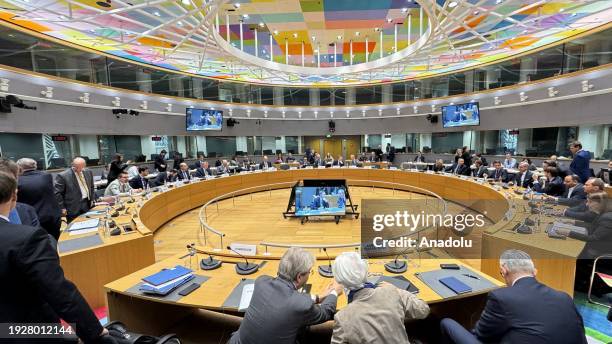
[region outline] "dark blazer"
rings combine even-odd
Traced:
[[[133,178],[129,181],[129,184],[132,189],[142,189],[144,190],[151,186],[148,184],[150,184],[148,179],[139,175]]]
[[[507,182],[508,180],[508,175],[506,169],[502,168],[500,170],[496,170],[488,171],[488,178],[494,179],[496,181]]]
[[[265,167],[269,168],[272,167],[272,162],[268,161],[267,162],[263,161],[259,164],[259,168],[262,169],[266,168]]]
[[[610,171],[607,169],[602,169],[598,172],[597,177],[603,180],[605,184],[612,184],[612,171]]]
[[[574,188],[572,192],[571,197],[568,197],[569,189],[566,188],[562,196],[558,198],[558,203],[562,205],[571,206],[575,206],[585,202],[587,195],[584,189],[584,184],[578,183]]]
[[[344,161],[334,160],[335,161],[331,164],[334,166],[342,166],[340,167],[344,166],[345,162],[344,164]]]
[[[167,170],[167,163],[165,160],[165,159],[158,155],[155,159],[154,164],[154,168],[159,172],[166,172]],[[162,166],[163,164],[163,168]]]
[[[470,154],[469,152],[465,152],[464,154],[463,152],[461,156],[464,160],[464,164],[468,166],[472,165],[471,164],[472,159]]]
[[[574,157],[570,165],[570,169],[572,173],[578,175],[582,183],[585,183],[591,175],[589,166],[590,160],[590,152],[583,150],[579,150]]]
[[[110,164],[108,173],[107,178],[109,185],[113,180],[117,179],[118,175],[125,170],[128,166],[128,165],[122,162],[112,161]]]
[[[600,215],[597,215],[588,227],[588,234],[583,234],[571,231],[569,237],[587,242],[580,255],[579,258],[584,259],[593,259],[603,254],[608,254],[612,253],[612,212],[608,212]]]
[[[60,209],[66,209],[69,216],[75,216],[79,215],[80,205],[82,197],[80,188],[75,173],[71,168],[69,168],[64,171],[56,175],[54,186],[56,199],[59,205]],[[93,173],[89,170],[85,169],[82,173],[87,185],[89,189],[89,205],[92,206],[95,199],[94,185],[93,182]]]
[[[34,170],[25,171],[18,179],[18,201],[22,203],[28,204],[34,207],[41,225],[46,231],[57,239],[60,233],[61,219],[61,210],[54,193],[53,176],[46,172]]]
[[[478,169],[471,170],[471,176],[479,178],[483,178],[485,173],[488,173],[488,170],[486,166],[482,166]]]
[[[426,160],[425,156],[421,155],[422,156],[417,155],[413,160],[415,162],[424,162],[422,163],[426,162]]]
[[[573,219],[587,223],[591,223],[597,218],[598,214],[591,211],[586,205],[586,201],[583,202],[575,206],[565,209],[564,216]]]
[[[29,226],[36,228],[40,228],[40,224],[39,219],[34,208],[30,205],[19,202],[17,202],[15,208],[19,217],[21,221],[21,224]]]
[[[546,182],[543,188],[541,183],[534,183],[533,185],[536,192],[544,193],[548,195],[555,196],[562,196],[565,191],[565,186],[562,181],[561,177],[556,177],[552,180]]]
[[[462,175],[469,176],[470,174],[470,169],[468,165],[464,164],[460,166],[457,172],[457,175]],[[446,171],[454,174],[458,164],[456,163],[451,166],[451,167],[446,169]]]
[[[9,224],[5,220],[0,219],[0,254],[0,280],[11,283],[0,283],[0,323],[59,323],[61,318],[70,323],[76,324],[77,335],[87,343],[96,340],[103,329],[95,315],[74,284],[66,279],[59,263],[59,257],[46,231],[28,226]]]
[[[204,169],[203,167],[200,167],[196,169],[196,176],[200,178],[202,178],[208,176],[212,176],[212,173],[209,168]]]
[[[177,176],[170,177],[170,175],[166,172],[160,172],[150,184],[153,184],[150,186],[154,187],[163,185],[167,182],[173,182],[177,180]]]
[[[178,170],[177,175],[178,180],[190,180],[192,179],[191,175],[189,171],[184,171]]]
[[[195,162],[195,166],[196,168],[200,168],[202,165],[202,161],[199,160]]]
[[[295,344],[299,331],[307,326],[321,323],[333,319],[336,308],[337,296],[330,295],[320,304],[315,304],[309,294],[298,292],[292,282],[279,278],[273,278],[269,276],[261,276],[256,279],[251,302],[238,329],[230,339],[229,344],[261,344],[265,343],[286,344]]]
[[[525,179],[524,177],[523,182],[521,185],[521,181],[522,173],[520,172],[514,175],[514,181],[515,185],[526,188],[534,186],[533,185],[533,178],[532,180],[533,173],[530,171],[528,169],[525,173]]]
[[[488,299],[484,310],[474,329],[474,333],[480,341],[488,343],[518,343],[541,344],[564,343],[582,344],[586,342],[582,318],[575,307],[573,301],[567,294],[557,291],[542,284],[532,277],[525,277],[515,281],[513,286],[499,289],[489,292]]]
[[[443,165],[439,166],[434,164],[432,167],[432,170],[435,172],[441,172],[446,170],[447,168]]]

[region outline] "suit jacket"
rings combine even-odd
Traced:
[[[209,168],[206,168],[200,167],[196,169],[196,176],[200,178],[203,178],[207,176],[212,176],[212,173]]]
[[[542,284],[532,277],[525,277],[515,281],[513,286],[499,289],[489,292],[488,299],[480,318],[475,326],[474,333],[481,342],[542,344],[565,343],[582,344],[586,342],[582,318],[576,309],[572,300],[567,294],[557,291]]]
[[[333,295],[326,297],[321,304],[315,304],[309,294],[298,292],[292,282],[279,278],[275,278],[268,276],[261,276],[256,279],[251,302],[246,312],[239,328],[230,339],[229,344],[265,344],[269,343],[282,344],[294,344],[299,333],[304,327],[324,322],[332,319],[336,309],[337,297]]]
[[[135,177],[129,181],[129,184],[132,189],[140,189],[144,190],[150,187],[149,182],[149,181],[146,177],[142,177],[139,175]]]
[[[66,209],[68,215],[78,215],[82,198],[81,190],[75,173],[71,168],[69,168],[56,175],[54,186],[56,199],[61,209]],[[93,175],[90,170],[84,169],[82,172],[89,191],[89,204],[91,207],[95,198],[95,194],[93,180]]]
[[[429,308],[426,302],[420,299],[410,292],[398,289],[394,286],[382,286],[374,289],[370,288],[365,288],[355,292],[353,301],[335,315],[335,319],[331,344],[360,343],[397,344],[409,344],[408,336],[404,324],[406,320],[426,318],[429,313]],[[384,332],[384,336],[379,335]]]
[[[591,175],[589,166],[590,160],[590,152],[583,150],[579,150],[576,154],[570,165],[570,169],[572,173],[578,175],[582,183],[585,183]]]
[[[612,171],[610,171],[607,169],[602,169],[598,172],[597,177],[603,180],[605,184],[612,184]]]
[[[533,174],[531,171],[527,170],[525,173],[525,178],[523,179],[523,183],[521,183],[521,178],[523,174],[523,173],[520,172],[516,174],[515,173],[514,180],[515,185],[526,188],[532,187],[533,185],[533,180],[532,178]]]
[[[59,223],[61,216],[61,210],[54,193],[53,178],[51,174],[42,171],[30,170],[23,173],[18,180],[18,201],[22,203],[28,204],[35,208],[39,220],[44,229],[55,237],[59,237]]]
[[[107,177],[108,181],[110,182],[116,179],[120,173],[124,171],[128,166],[128,165],[122,162],[112,161],[110,164],[109,171]]]
[[[334,163],[333,161],[332,166],[342,166],[340,167],[344,166],[345,162],[344,164],[344,161],[334,160]]]
[[[266,161],[262,161],[259,165],[259,169],[270,168],[272,167],[272,163],[270,161],[264,162]]]
[[[167,163],[164,158],[160,157],[162,156],[157,156],[155,159],[154,164],[154,168],[159,172],[166,172],[167,170]],[[163,164],[163,168],[162,166]]]
[[[495,180],[496,181],[507,182],[508,180],[508,176],[507,172],[505,168],[501,168],[500,170],[496,170],[488,171],[488,178],[491,178]]]
[[[554,177],[551,181],[547,181],[543,187],[541,183],[534,183],[534,188],[536,192],[544,193],[548,195],[555,196],[561,196],[565,191],[565,186],[562,181],[560,177]]]
[[[177,175],[178,180],[190,180],[192,179],[191,175],[189,171],[184,171],[178,170]]]
[[[471,170],[471,176],[479,178],[483,178],[485,173],[488,173],[487,167],[486,166],[482,166],[478,169]]]
[[[468,165],[464,164],[462,165],[461,165],[457,171],[456,175],[462,175],[469,176],[470,174],[470,169]],[[446,169],[446,171],[451,173],[455,174],[455,169],[456,171],[458,163],[454,163],[450,168]]]
[[[417,162],[424,162],[422,163],[426,162],[426,160],[425,156],[421,155],[421,156],[416,155],[418,156],[415,156],[414,160],[412,161]]]
[[[35,210],[32,206],[17,201],[15,209],[19,217],[21,224],[29,226],[36,228],[40,228],[40,223]]]
[[[66,279],[59,263],[59,257],[46,231],[29,226],[9,224],[5,220],[0,219],[0,254],[0,280],[11,283],[0,283],[0,323],[60,323],[60,317],[70,323],[76,324],[76,331],[79,337],[87,343],[97,339],[102,331],[102,327],[91,309],[74,284]]]
[[[195,162],[195,166],[196,168],[200,168],[202,165],[202,161],[199,160]]]
[[[612,253],[612,212],[608,212],[600,215],[596,215],[593,221],[587,228],[588,232],[587,234],[578,233],[573,231],[569,233],[569,237],[587,242],[580,255],[579,258],[584,259],[593,259],[603,254],[608,254]]]
[[[586,201],[587,195],[584,189],[584,185],[580,183],[574,187],[571,195],[569,195],[569,189],[566,188],[562,196],[558,198],[558,203],[562,205],[571,206],[576,206]]]
[[[593,222],[598,216],[598,214],[591,211],[586,205],[586,201],[583,202],[575,206],[568,208],[564,211],[564,216],[573,219],[587,223]]]
[[[122,185],[118,179],[116,179],[108,185],[106,189],[105,188],[104,196],[117,196],[121,194],[125,194],[130,192],[132,188],[131,187],[129,183]]]

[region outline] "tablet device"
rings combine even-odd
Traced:
[[[472,288],[467,285],[456,278],[451,276],[452,277],[447,277],[439,279],[440,284],[441,283],[453,291],[457,294],[463,294],[468,293],[472,291]]]

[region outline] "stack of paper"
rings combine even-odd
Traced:
[[[242,311],[246,310],[249,306],[251,301],[254,289],[255,284],[247,284],[243,286],[240,302],[238,307],[238,311]]]
[[[182,266],[178,265],[170,269],[165,269],[155,274],[142,278],[143,282],[139,289],[142,293],[164,296],[168,294],[177,288],[194,278],[193,271]]]
[[[66,230],[71,235],[77,235],[89,233],[98,231],[99,222],[99,218],[95,218],[89,220],[77,222],[73,222]]]

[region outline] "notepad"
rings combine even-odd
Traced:
[[[84,221],[76,222],[74,222],[65,230],[70,231],[74,231],[93,228],[97,228],[99,225],[99,219],[95,218],[97,219],[92,219]]]
[[[472,288],[459,280],[456,278],[451,276],[451,277],[440,278],[439,281],[441,283],[453,291],[457,294],[463,294],[468,293],[472,291]]]
[[[238,308],[238,311],[242,311],[246,310],[249,306],[253,295],[255,284],[246,284],[248,285],[244,285],[241,296],[240,301]]]

